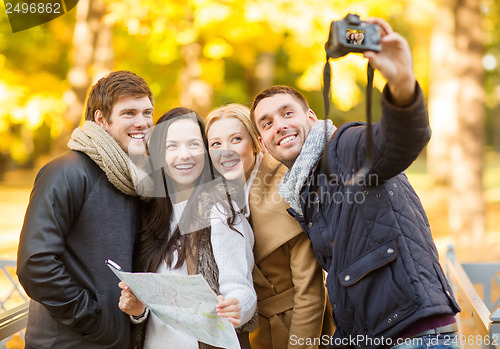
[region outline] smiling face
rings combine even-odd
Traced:
[[[153,107],[150,100],[147,96],[141,97],[128,96],[119,98],[112,108],[108,122],[103,116],[100,110],[95,111],[95,119],[96,123],[109,133],[126,153],[131,154],[143,154],[145,150],[144,141],[144,136],[146,132],[153,124]]]
[[[317,121],[317,117],[311,109],[303,110],[305,109],[292,95],[284,93],[279,93],[270,97],[266,97],[259,101],[254,110],[254,117],[256,126],[260,134],[259,140],[264,150],[268,152],[275,158],[290,169],[300,153],[300,152],[311,127]]]
[[[227,179],[232,180],[242,178],[248,179],[253,168],[256,150],[253,145],[252,139],[248,131],[241,121],[232,117],[220,119],[212,123],[207,133],[210,155],[215,168]]]
[[[169,126],[166,137],[166,149],[165,153],[166,169],[167,175],[173,180],[173,184],[176,191],[180,191],[191,190],[203,171],[205,160],[205,149],[201,131],[199,126],[194,120],[188,119],[181,119],[174,122]]]

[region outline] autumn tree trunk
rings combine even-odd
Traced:
[[[432,137],[427,148],[427,167],[434,185],[443,195],[438,200],[444,200],[447,196],[446,192],[449,188],[451,179],[451,167],[450,148],[453,136],[457,134],[457,112],[458,108],[457,97],[459,84],[455,66],[457,54],[455,47],[455,14],[453,9],[456,0],[441,0],[437,2],[436,20],[432,34],[430,51],[431,59],[429,97],[429,114],[432,131]]]
[[[58,151],[64,150],[73,130],[79,125],[84,116],[84,110],[86,98],[90,85],[101,76],[109,72],[112,66],[113,57],[111,28],[102,21],[106,11],[105,5],[99,0],[80,0],[76,8],[76,22],[73,36],[72,63],[68,73],[68,79],[71,85],[71,89],[65,94],[65,100],[68,105],[64,121],[63,129],[58,146]]]
[[[181,48],[181,54],[183,61],[183,66],[180,72],[179,78],[180,92],[180,104],[185,107],[192,109],[199,113],[201,117],[205,117],[209,112],[212,105],[213,89],[209,84],[202,80],[202,67],[200,62],[201,54],[201,46],[197,43],[191,43]]]
[[[484,207],[482,173],[483,169],[484,133],[485,112],[484,107],[484,71],[482,66],[483,46],[483,34],[479,6],[480,0],[441,0],[438,4],[436,26],[433,34],[431,50],[432,63],[429,105],[430,120],[433,134],[427,150],[429,172],[435,185],[446,188],[449,212],[448,219],[451,232],[456,236],[459,243],[469,243],[473,241],[480,241],[484,234],[485,206]]]
[[[457,100],[457,130],[451,144],[450,151],[452,166],[449,221],[451,230],[459,236],[462,243],[479,242],[484,235],[485,225],[485,207],[483,195],[484,141],[485,110],[484,71],[482,64],[482,59],[484,52],[484,32],[481,25],[480,0],[457,0],[456,9],[456,65],[459,82]]]
[[[264,52],[259,54],[257,58],[251,81],[252,83],[251,88],[252,96],[256,95],[264,89],[274,84],[275,74],[276,59],[274,54],[268,52]]]

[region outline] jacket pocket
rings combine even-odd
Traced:
[[[354,321],[360,326],[360,331],[372,336],[377,336],[412,314],[418,307],[418,303],[406,271],[401,260],[396,240],[390,240],[359,257],[337,273],[337,277],[348,302],[354,310]]]
[[[449,302],[454,310],[459,313],[461,310],[453,294],[453,291],[451,287],[447,281],[444,275],[443,271],[441,267],[438,263],[434,263],[433,265],[439,278],[441,286],[442,286],[443,290],[447,297]]]

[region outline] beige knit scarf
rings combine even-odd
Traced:
[[[137,166],[131,161],[129,157],[116,141],[101,127],[96,123],[92,121],[86,121],[81,128],[76,128],[73,132],[67,147],[73,150],[82,152],[89,156],[105,173],[108,179],[118,190],[127,195],[137,196],[138,195],[144,198],[148,197],[152,190],[152,181],[144,169]]]

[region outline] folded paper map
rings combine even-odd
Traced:
[[[225,318],[217,316],[216,311],[217,297],[202,275],[178,275],[151,273],[135,273],[125,272],[112,260],[105,261],[112,271],[116,274],[118,278],[126,283],[137,298],[142,302],[160,319],[166,324],[209,345],[230,349],[240,349],[239,342],[233,325]]]

